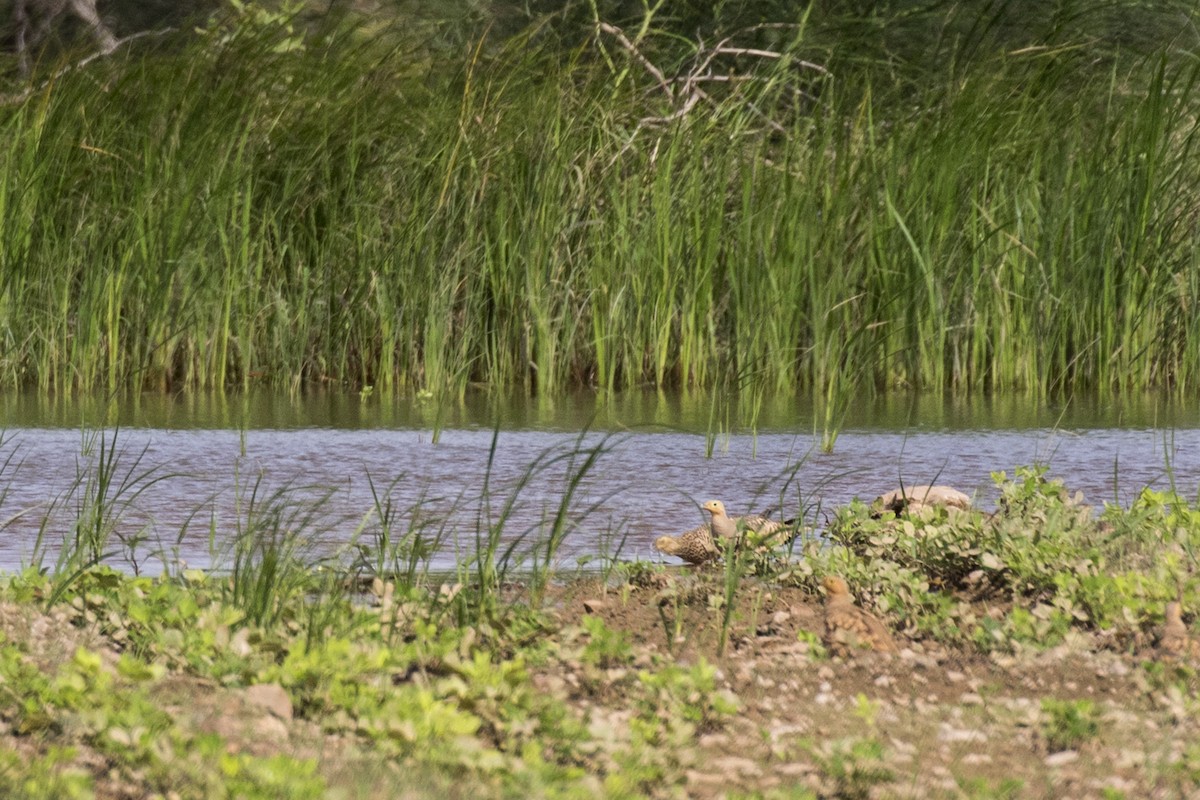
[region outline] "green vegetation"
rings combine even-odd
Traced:
[[[1046,717],[1043,724],[1043,734],[1050,752],[1074,749],[1096,736],[1100,728],[1094,702],[1087,700],[1072,701],[1050,698],[1042,700],[1042,710]]]
[[[1145,623],[1162,620],[1165,604],[1181,593],[1189,607],[1200,602],[1196,549],[1200,542],[1200,523],[1193,506],[1176,494],[1144,490],[1129,510],[1108,504],[1099,513],[1065,488],[1061,480],[1048,478],[1044,467],[1020,468],[1012,479],[1000,472],[993,476],[1000,493],[1000,507],[994,515],[975,510],[960,512],[933,507],[895,518],[873,518],[867,505],[857,502],[837,510],[829,531],[831,539],[843,547],[829,548],[816,541],[806,545],[804,562],[791,568],[791,579],[813,586],[826,571],[841,574],[876,597],[879,607],[899,618],[913,631],[951,641],[969,637],[983,650],[1055,645],[1079,627],[1129,637]],[[1004,618],[980,617],[965,597],[1010,606]]]
[[[846,397],[900,386],[954,392],[1169,388],[1188,394],[1200,385],[1197,212],[1195,17],[1186,3],[912,4],[895,0],[867,13],[837,1],[794,9],[791,3],[649,5],[630,18],[624,4],[578,3],[541,14],[498,3],[450,25],[418,12],[297,16],[298,5],[234,4],[194,28],[128,42],[117,52],[56,76],[45,60],[25,84],[11,80],[0,118],[0,387],[66,391],[244,387],[259,382],[292,389],[318,382],[455,399],[476,383],[553,395],[571,387],[694,386],[744,390],[753,398],[802,388],[825,402],[825,430],[834,432]]]
[[[883,747],[879,740],[856,738],[830,742],[823,746],[813,748],[813,756],[822,772],[831,785],[831,789],[827,796],[841,800],[866,800],[871,796],[872,788],[892,781],[895,775],[882,763]]]
[[[980,761],[948,764],[941,777],[975,797],[1006,796],[1044,780],[1040,759],[1071,748],[1105,763],[1105,747],[1125,748],[1118,736],[1166,735],[1168,756],[1144,749],[1143,788],[1163,785],[1185,794],[1197,788],[1196,747],[1171,750],[1174,726],[1188,726],[1200,707],[1200,672],[1194,662],[1158,658],[1153,637],[1168,599],[1199,608],[1200,508],[1174,494],[1144,491],[1131,507],[1093,510],[1040,467],[995,476],[1001,500],[994,514],[933,508],[876,518],[862,502],[836,509],[827,534],[774,545],[746,537],[743,549],[727,545],[724,566],[680,572],[640,561],[607,569],[604,579],[559,571],[556,549],[588,513],[576,492],[607,447],[604,440],[544,454],[507,497],[491,496],[475,537],[482,550],[450,575],[430,571],[435,544],[448,534],[418,507],[398,509],[382,485],[351,542],[326,539],[321,500],[251,483],[242,493],[229,543],[214,535],[214,571],[183,570],[160,546],[162,532],[143,531],[123,544],[123,507],[156,475],[106,439],[78,469],[79,523],[64,530],[57,553],[44,533],[40,561],[0,583],[0,747],[22,755],[0,759],[0,787],[17,796],[370,797],[403,789],[420,798],[470,790],[480,797],[669,797],[703,779],[745,789],[770,769],[792,777],[759,797],[856,797],[917,780],[946,740],[978,745],[984,735],[1013,737],[1018,774],[974,772]],[[861,604],[882,617],[910,652],[855,670],[823,649],[815,588],[831,572],[845,576]],[[1005,662],[1063,681],[1026,698],[977,685],[984,723],[970,722],[957,698],[969,687],[954,670],[988,670],[993,681],[1023,681]],[[565,497],[534,530],[507,531],[524,484],[555,469]],[[1061,646],[1108,655],[1086,667],[1039,660]],[[905,717],[912,702],[937,715],[936,693],[952,683],[952,711],[939,718]],[[255,692],[287,700],[269,712],[251,702]],[[1108,690],[1077,698],[1093,675],[1102,675]],[[165,565],[158,577],[144,574],[153,560]],[[950,649],[949,672],[935,670]],[[925,737],[935,746],[913,757]],[[1157,713],[1153,727],[1136,714]]]

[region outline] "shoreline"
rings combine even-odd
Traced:
[[[701,797],[821,798],[946,797],[1183,797],[1200,789],[1200,663],[1195,650],[1169,651],[1162,626],[1164,602],[1182,596],[1185,635],[1194,645],[1198,586],[1191,554],[1200,543],[1200,511],[1176,497],[1146,492],[1131,509],[1106,508],[1100,517],[1058,482],[1031,468],[1001,486],[1003,504],[995,514],[930,507],[875,518],[863,503],[839,509],[831,523],[833,545],[798,542],[798,560],[767,548],[727,548],[724,562],[694,569],[626,561],[593,578],[533,570],[521,579],[485,554],[453,584],[417,572],[411,582],[373,581],[369,592],[352,597],[344,580],[264,547],[226,576],[190,571],[158,578],[134,577],[93,565],[72,573],[7,575],[0,583],[0,751],[15,754],[0,765],[0,788],[28,797]],[[849,656],[830,655],[821,579],[844,575],[858,607],[881,619],[898,646],[896,655],[851,648]]]

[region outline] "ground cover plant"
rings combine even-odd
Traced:
[[[482,6],[453,23],[430,8],[321,15],[298,3],[229,5],[172,32],[142,37],[58,75],[83,54],[47,50],[25,79],[9,79],[0,117],[7,144],[0,158],[0,386],[48,391],[270,386],[297,389],[315,382],[455,399],[477,383],[554,395],[572,387],[719,386],[755,394],[808,390],[826,401],[833,429],[845,397],[897,387],[960,391],[1170,388],[1187,393],[1197,386],[1195,102],[1194,9],[1187,4],[986,4],[875,4],[869,15],[841,4],[647,4],[640,9],[584,2],[557,8]]]
[[[995,510],[927,508],[893,514],[859,502],[834,510],[827,528],[803,528],[797,541],[725,547],[724,561],[701,569],[622,561],[606,572],[564,570],[550,551],[579,518],[570,498],[521,549],[498,546],[453,574],[432,572],[416,544],[428,537],[420,509],[390,510],[382,490],[358,537],[335,552],[305,547],[321,514],[291,507],[286,523],[274,496],[243,506],[242,541],[226,552],[227,567],[206,571],[166,566],[161,575],[135,574],[115,549],[100,563],[62,556],[5,577],[0,592],[0,747],[0,785],[16,797],[437,797],[469,792],[483,797],[848,797],[1185,796],[1198,790],[1196,707],[1200,704],[1197,652],[1166,652],[1157,644],[1167,601],[1182,601],[1190,624],[1200,603],[1195,554],[1200,538],[1200,506],[1173,493],[1145,491],[1129,507],[1094,508],[1040,466],[994,475],[1000,497]],[[844,575],[860,603],[886,621],[902,652],[831,657],[822,643],[821,579]],[[602,447],[567,459],[577,487]],[[64,547],[90,547],[67,530]]]

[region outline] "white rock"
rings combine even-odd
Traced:
[[[1076,761],[1079,757],[1078,752],[1071,750],[1065,750],[1048,756],[1043,760],[1047,767],[1059,767]]]

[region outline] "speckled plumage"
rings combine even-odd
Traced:
[[[752,530],[761,537],[770,535],[784,528],[786,524],[758,515],[753,515],[738,517],[729,517],[721,500],[708,500],[701,508],[711,514],[711,529],[714,536],[722,539],[737,538],[739,526],[744,530]]]
[[[703,564],[717,557],[719,552],[714,542],[708,525],[702,525],[676,536],[662,536],[655,540],[654,547],[661,552],[678,557],[692,564]]]
[[[1200,656],[1200,643],[1191,637],[1182,619],[1182,607],[1180,602],[1172,601],[1167,604],[1165,611],[1165,621],[1159,643],[1160,650],[1166,656],[1174,658],[1184,657],[1193,659]]]
[[[838,656],[850,656],[857,650],[865,648],[883,652],[897,652],[898,648],[886,627],[875,617],[865,610],[855,605],[844,580],[835,576],[828,576],[821,582],[827,593],[825,604],[825,628],[824,643],[832,654]]]

